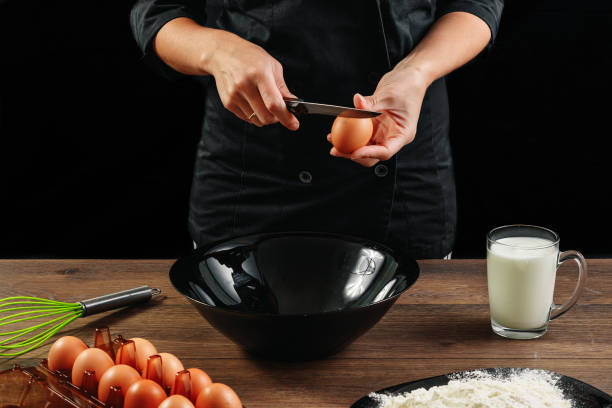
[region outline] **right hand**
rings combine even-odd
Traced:
[[[290,130],[298,130],[299,122],[295,116],[288,111],[283,98],[295,98],[284,82],[282,65],[262,48],[231,33],[224,32],[209,63],[208,71],[214,76],[219,95],[224,106],[241,119],[260,127],[279,122]]]

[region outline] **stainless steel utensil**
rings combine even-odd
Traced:
[[[371,111],[335,105],[307,102],[298,98],[293,99],[285,99],[285,102],[289,111],[296,115],[313,114],[317,114],[333,116],[337,116],[355,118],[370,118],[375,117],[381,114],[380,112]]]

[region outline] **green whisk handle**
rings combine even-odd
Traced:
[[[82,316],[86,316],[134,304],[147,302],[152,296],[162,293],[159,289],[146,286],[143,286],[134,288],[77,302],[82,306],[83,310]]]

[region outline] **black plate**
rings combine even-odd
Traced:
[[[609,395],[579,380],[546,370],[536,370],[560,377],[556,385],[562,389],[565,397],[572,400],[574,404],[572,408],[612,408],[612,396]],[[473,370],[443,375],[405,383],[393,386],[377,391],[376,394],[397,395],[407,393],[420,388],[428,389],[435,386],[440,386],[447,385],[452,378],[460,377],[473,371]],[[485,371],[498,377],[507,377],[512,373],[516,373],[526,369],[518,368],[490,368],[477,371]],[[375,408],[379,406],[379,402],[369,396],[365,396],[352,405],[351,408]]]
[[[415,282],[420,272],[416,262],[380,244],[363,239],[322,233],[289,232],[246,236],[195,251],[189,256],[179,259],[171,268],[170,279],[175,288],[189,300],[203,317],[214,327],[247,351],[270,358],[288,360],[304,360],[320,358],[337,352],[371,328],[386,312],[399,296]]]

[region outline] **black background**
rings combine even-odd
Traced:
[[[132,2],[97,1],[63,2],[0,0],[0,257],[119,258],[174,258],[190,250],[186,222],[191,175],[202,115],[202,89],[193,79],[171,83],[155,74],[144,65],[130,32],[128,18]],[[561,249],[579,249],[588,257],[612,256],[609,192],[612,166],[608,148],[612,59],[612,3],[607,0],[551,1],[507,1],[496,44],[490,52],[450,75],[451,125],[458,195],[459,223],[454,257],[484,257],[485,233],[494,226],[511,223],[530,223],[549,227],[561,234]]]

